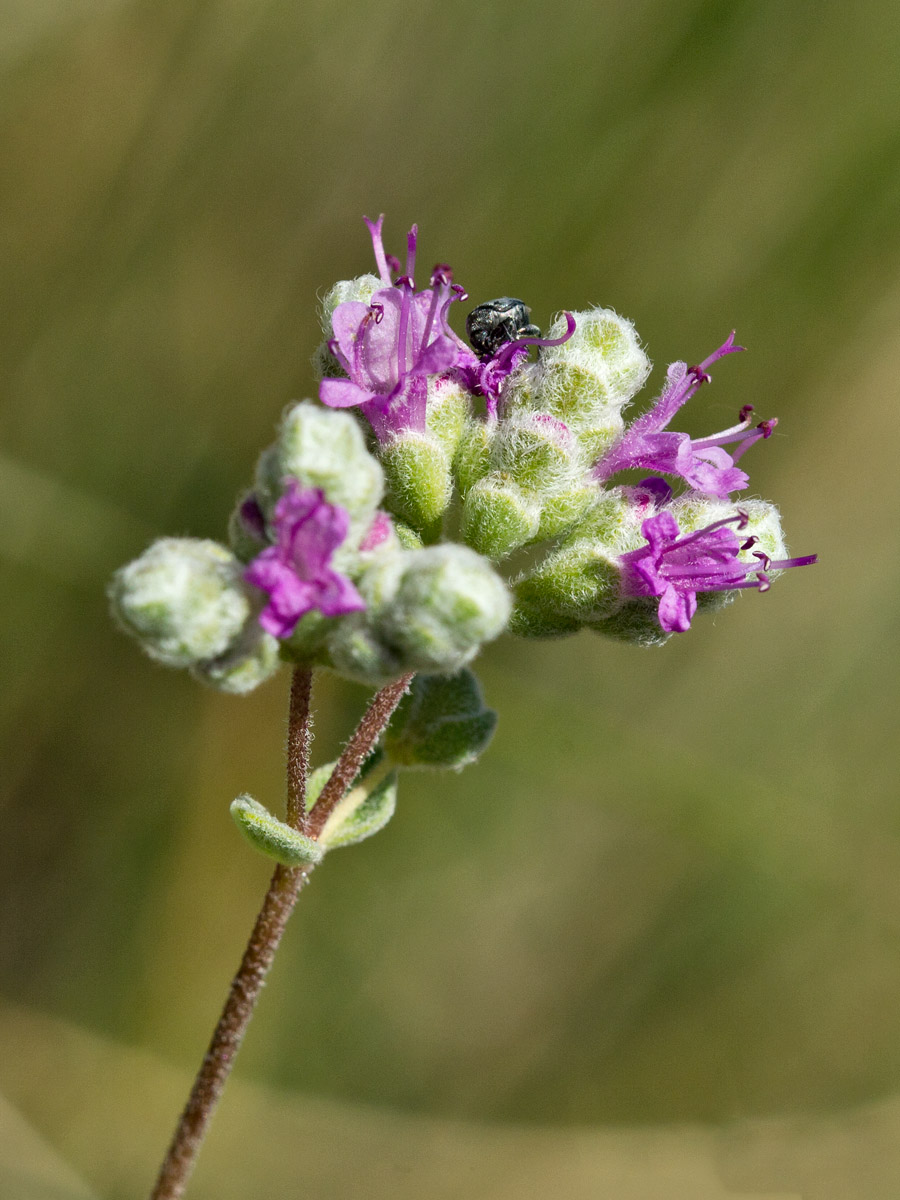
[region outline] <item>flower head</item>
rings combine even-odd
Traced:
[[[620,556],[619,562],[623,569],[622,593],[626,598],[656,596],[660,598],[658,616],[661,627],[668,633],[687,631],[697,607],[697,593],[752,588],[764,591],[770,586],[769,571],[809,565],[817,561],[816,555],[774,561],[762,552],[753,551],[754,562],[741,561],[739,555],[756,545],[756,537],[742,539],[733,531],[745,529],[749,519],[747,513],[737,510],[734,516],[720,519],[689,535],[681,536],[677,520],[669,511],[663,510],[643,522],[641,529],[648,544]]]
[[[292,477],[284,494],[275,506],[273,523],[277,540],[254,559],[244,573],[245,580],[269,594],[269,602],[259,615],[259,623],[265,631],[278,638],[290,637],[301,617],[315,608],[330,617],[365,609],[365,603],[350,580],[332,568],[329,563],[335,551],[346,539],[350,518],[343,506],[328,504],[321,489],[304,488]]]
[[[434,268],[428,288],[416,292],[414,278],[418,227],[413,226],[408,235],[405,274],[400,275],[400,262],[383,251],[382,216],[374,222],[366,218],[383,287],[372,295],[370,304],[351,300],[338,305],[332,316],[333,339],[328,345],[349,378],[325,378],[320,383],[320,398],[327,407],[338,408],[359,406],[381,443],[403,430],[425,431],[427,375],[447,373],[461,360],[475,357],[447,325],[447,314],[452,301],[466,298],[465,290],[452,282],[452,269],[441,263]]]
[[[597,463],[594,470],[595,478],[602,483],[618,472],[632,468],[679,476],[693,489],[709,496],[727,498],[731,492],[747,488],[748,476],[734,464],[756,441],[770,436],[777,422],[773,419],[753,425],[751,418],[752,406],[743,407],[736,426],[702,439],[691,439],[688,434],[668,431],[666,427],[680,408],[710,379],[708,368],[720,358],[743,349],[735,344],[733,331],[724,344],[698,366],[688,367],[684,362],[676,362],[669,367],[666,386],[651,410],[633,422]],[[729,453],[724,446],[736,444],[736,448]]]

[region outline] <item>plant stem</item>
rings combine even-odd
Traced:
[[[311,864],[293,868],[277,865],[224,1007],[156,1181],[150,1200],[178,1200],[184,1193],[204,1137],[220,1099],[294,905],[313,868]],[[410,675],[376,693],[315,805],[304,822],[306,783],[309,768],[311,671],[296,667],[292,681],[287,746],[288,822],[317,837],[328,816],[354,779],[366,755],[371,751],[410,682]]]
[[[315,838],[319,836],[333,810],[346,793],[410,684],[414,674],[410,673],[382,688],[374,697],[312,808],[306,817],[303,829],[308,836]]]

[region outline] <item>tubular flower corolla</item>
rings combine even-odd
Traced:
[[[769,437],[777,423],[775,419],[761,422],[754,426],[750,418],[752,406],[742,408],[736,426],[705,438],[691,439],[688,434],[668,431],[666,427],[680,408],[710,379],[708,368],[722,357],[744,349],[734,344],[734,331],[724,344],[698,366],[688,367],[684,362],[676,362],[669,367],[666,386],[651,410],[633,422],[594,467],[594,476],[601,484],[622,470],[637,468],[680,477],[695,491],[718,498],[727,498],[731,492],[745,489],[748,484],[748,476],[734,464],[758,440]],[[736,448],[729,453],[724,447],[735,444]]]
[[[359,406],[381,443],[406,430],[425,431],[427,376],[447,373],[472,354],[446,323],[449,306],[454,300],[467,298],[464,290],[452,282],[452,270],[443,263],[435,267],[428,288],[416,293],[414,279],[418,226],[413,226],[408,235],[405,274],[399,275],[399,261],[385,254],[382,238],[383,215],[376,222],[366,218],[383,287],[373,294],[370,304],[349,300],[337,306],[332,317],[333,338],[328,346],[349,378],[325,378],[320,383],[320,398],[327,407],[338,408]],[[391,267],[398,276],[392,280]]]
[[[663,630],[670,633],[687,631],[697,608],[697,593],[752,588],[765,591],[770,587],[769,571],[814,564],[817,560],[817,555],[773,561],[764,553],[753,551],[754,562],[742,561],[738,555],[753,548],[757,541],[754,536],[743,540],[733,531],[746,529],[749,517],[739,509],[735,515],[716,521],[693,533],[681,537],[677,520],[669,511],[662,511],[644,521],[641,527],[647,545],[619,557],[623,569],[622,593],[625,598],[659,597],[658,619]]]
[[[343,506],[328,504],[321,489],[302,488],[296,479],[290,479],[285,493],[275,506],[273,523],[277,543],[265,549],[250,563],[244,574],[245,580],[268,594],[270,600],[259,615],[259,623],[266,632],[277,638],[290,637],[301,617],[316,608],[327,618],[365,609],[366,605],[350,580],[329,565],[334,552],[346,540],[350,518]]]

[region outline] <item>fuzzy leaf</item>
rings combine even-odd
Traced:
[[[452,675],[417,676],[399,707],[385,739],[385,749],[388,756],[396,765],[407,768],[458,769],[476,760],[489,744],[497,724],[497,714],[484,705],[479,682],[471,671],[464,669]]]
[[[266,808],[245,793],[238,797],[230,807],[231,814],[242,833],[256,849],[285,866],[295,867],[319,862],[324,854],[324,847],[275,818]]]

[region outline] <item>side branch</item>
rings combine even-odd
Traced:
[[[395,682],[384,687],[376,694],[356,730],[349,741],[318,798],[305,820],[303,831],[312,838],[318,837],[332,812],[349,788],[409,686],[414,674],[410,672]]]

